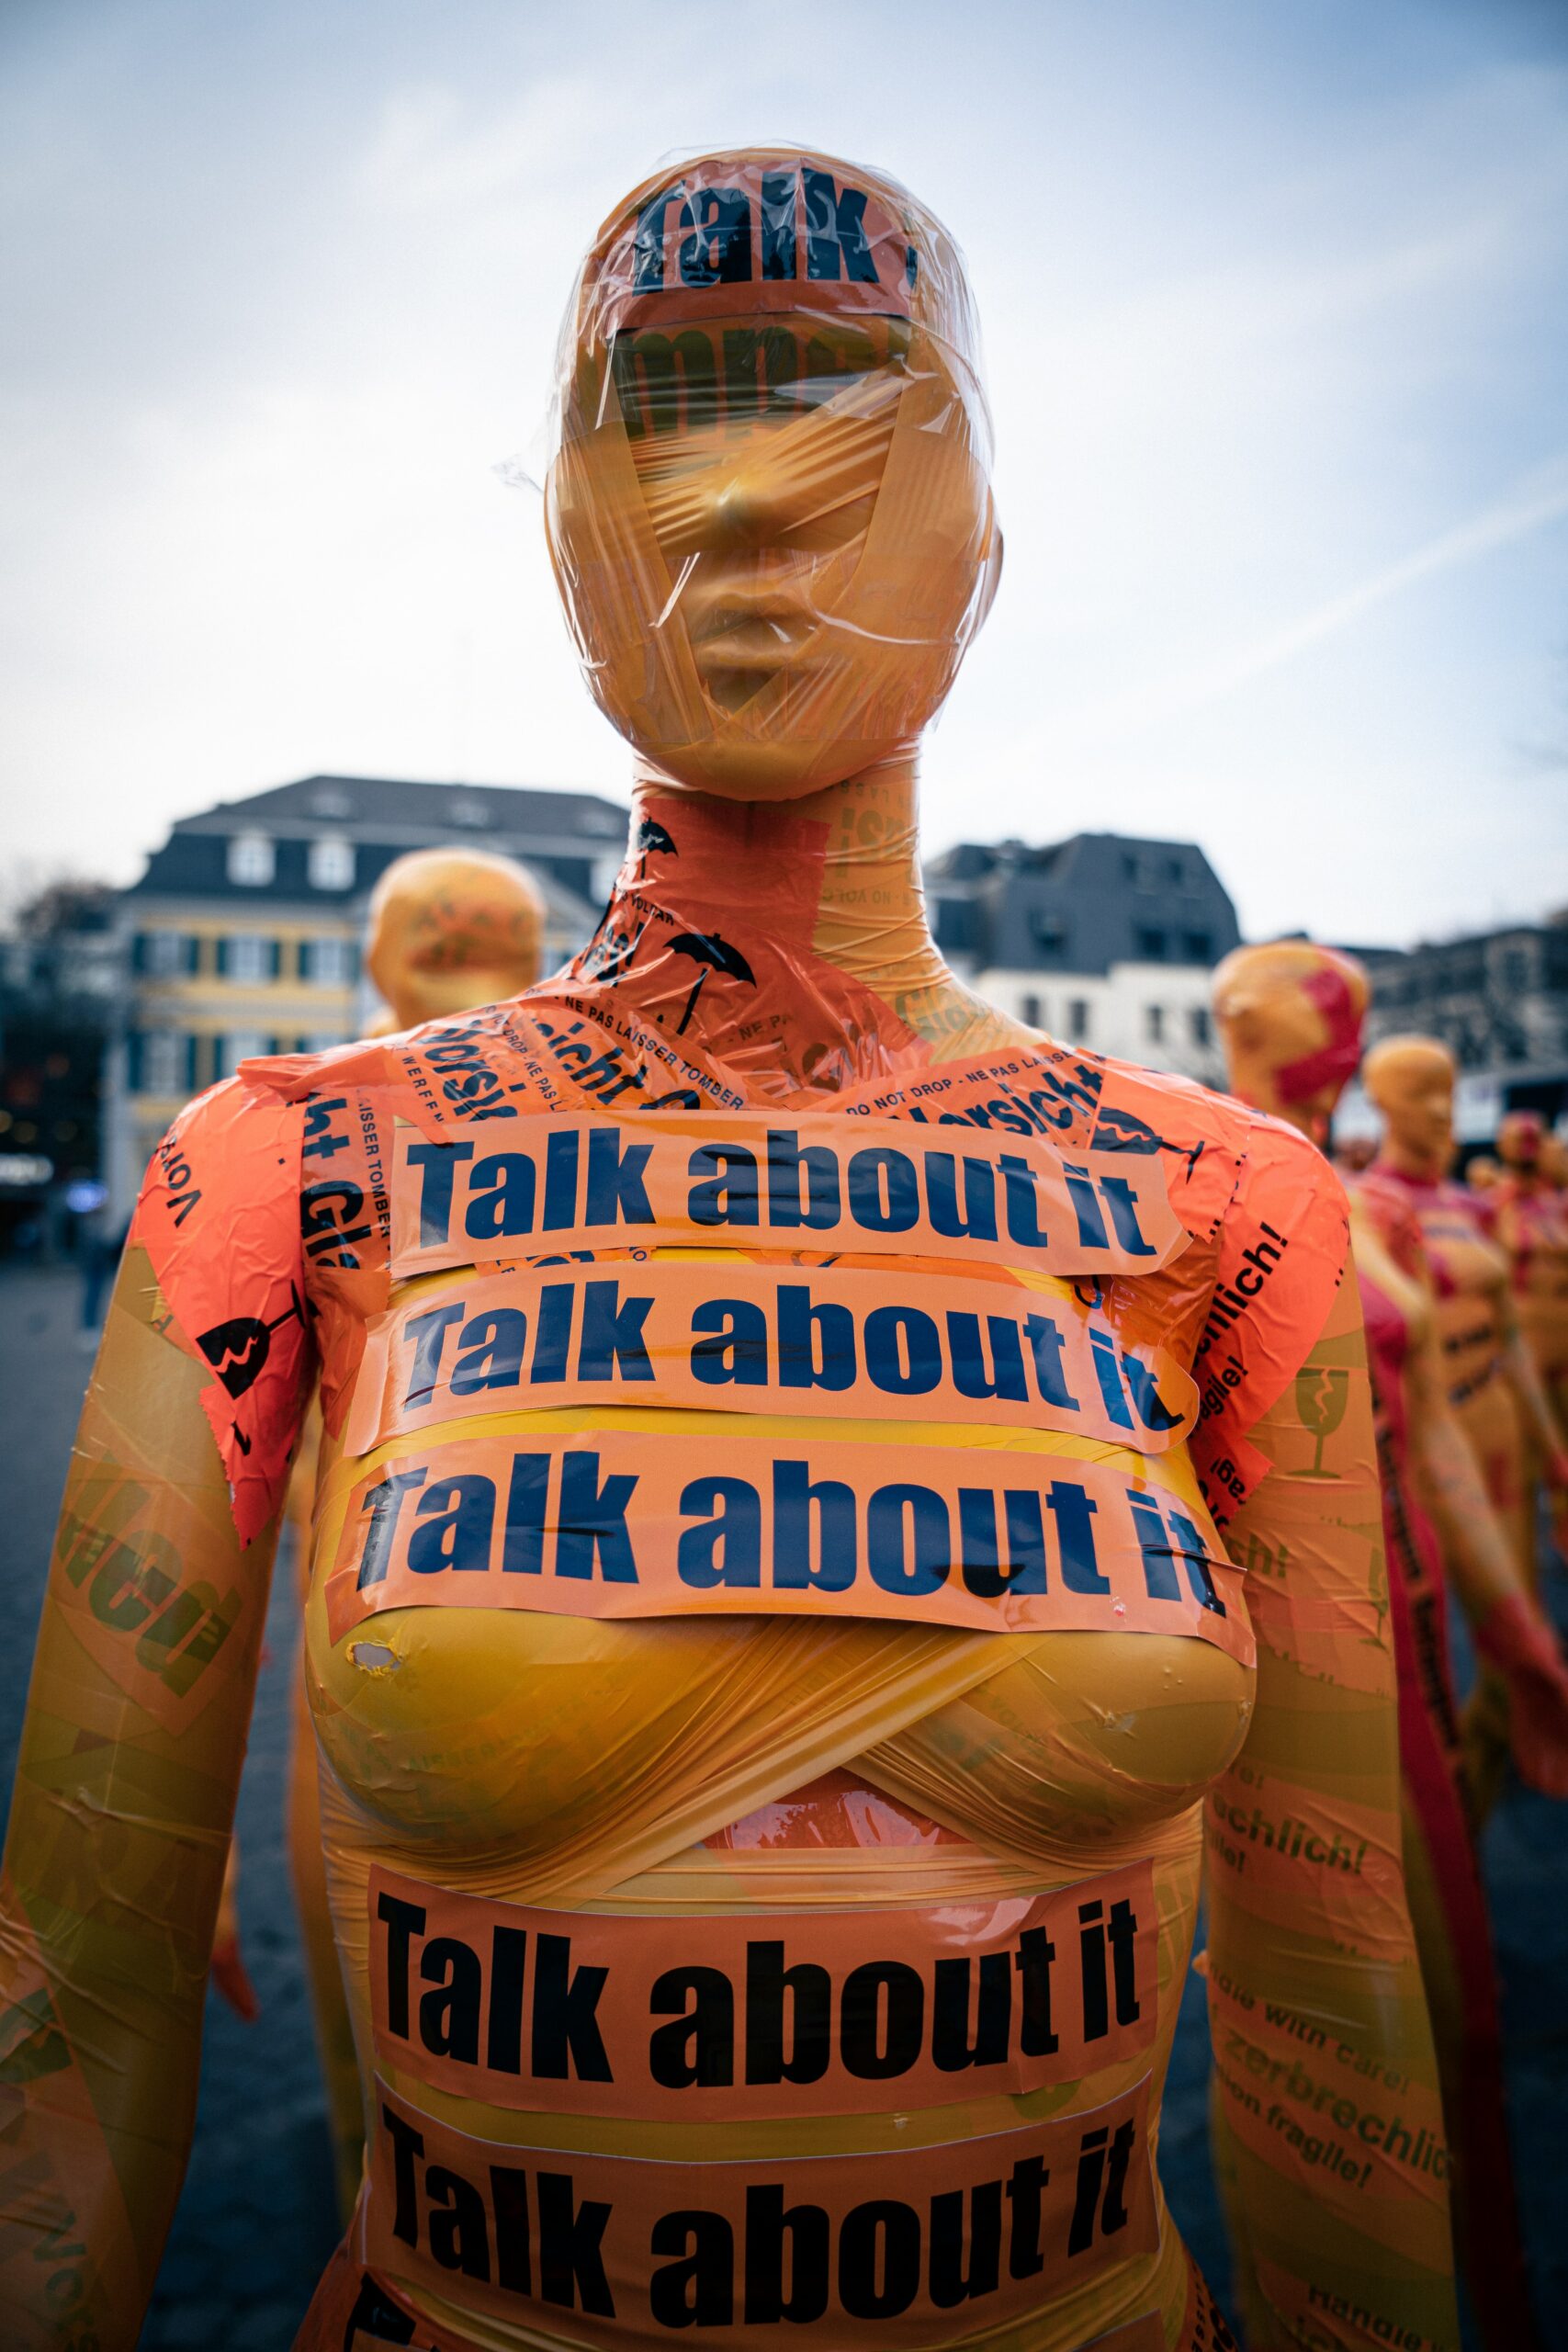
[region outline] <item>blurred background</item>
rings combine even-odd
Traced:
[[[621,853],[627,761],[578,678],[530,490],[561,305],[586,235],[623,190],[673,150],[791,136],[891,169],[943,215],[968,254],[987,337],[1008,564],[998,605],[927,751],[928,886],[939,943],[979,991],[1061,1037],[1214,1081],[1211,967],[1237,942],[1299,931],[1356,948],[1373,973],[1371,1032],[1427,1030],[1459,1057],[1461,1141],[1479,1150],[1511,1107],[1568,1129],[1568,17],[1566,0],[1319,0],[1310,8],[1090,0],[988,5],[539,7],[524,0],[0,0],[0,673],[6,822],[0,861],[0,1303],[21,1536],[6,1582],[0,1769],[8,1779],[50,1532],[102,1296],[148,1151],[178,1105],[249,1054],[336,1043],[376,1012],[359,959],[369,888],[407,848],[461,842],[520,857],[546,892],[548,963],[587,938]],[[330,2177],[282,1868],[277,1787],[292,1639],[283,1576],[246,1791],[246,1928],[262,2019],[214,2017],[198,2152],[146,2346],[282,2348],[332,2238]],[[1529,2198],[1543,2218],[1565,2184],[1551,2117],[1568,2075],[1560,2007],[1568,1869],[1557,1815],[1515,1790],[1488,1832]],[[1167,2188],[1218,2278],[1224,2275],[1202,2150],[1202,2038],[1186,2034],[1166,2142]],[[1339,1131],[1372,1128],[1353,1091]],[[1562,2256],[1540,2221],[1541,2279]]]

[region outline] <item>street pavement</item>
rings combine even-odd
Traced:
[[[198,2114],[191,2164],[139,2352],[286,2352],[336,2235],[330,2154],[288,1881],[283,1829],[289,1680],[298,1665],[291,1575],[279,1564],[239,1808],[244,1952],[262,2006],[257,2022],[243,2026],[215,1996],[209,1997]],[[1504,1981],[1506,2059],[1520,2184],[1544,2345],[1568,2352],[1568,2237],[1559,2219],[1568,2172],[1562,2122],[1568,2102],[1568,1814],[1512,1784],[1488,1831],[1483,1857]],[[73,1431],[92,1355],[79,1341],[79,1284],[71,1271],[0,1268],[0,1424],[11,1469],[11,1575],[0,1605],[0,1789],[9,1798],[29,1658]],[[1173,2214],[1223,2302],[1229,2273],[1207,2154],[1208,2046],[1200,1979],[1188,1978],[1162,2124],[1160,2170]]]

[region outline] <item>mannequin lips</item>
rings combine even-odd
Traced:
[[[705,581],[703,563],[683,601],[688,638],[695,665],[705,685],[726,707],[735,707],[784,669],[797,673],[810,666],[806,649],[820,624],[803,598],[781,582],[726,575],[728,569],[720,560],[713,562]]]

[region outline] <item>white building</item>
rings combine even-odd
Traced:
[[[1194,844],[1082,833],[1053,846],[961,844],[930,862],[925,877],[934,934],[949,963],[982,997],[1025,1023],[1105,1054],[1223,1086],[1225,1078],[1209,1007],[1213,967],[1240,942],[1234,906],[1201,850]]]

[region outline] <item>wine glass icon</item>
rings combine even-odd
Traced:
[[[1313,1366],[1298,1371],[1295,1383],[1296,1405],[1302,1422],[1316,1440],[1313,1465],[1296,1475],[1307,1478],[1327,1478],[1336,1475],[1321,1467],[1325,1442],[1342,1423],[1348,1404],[1349,1374],[1347,1369]]]

